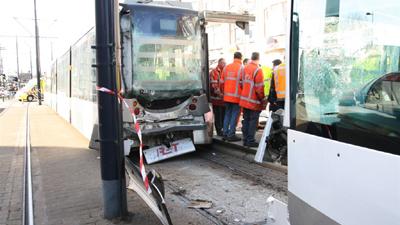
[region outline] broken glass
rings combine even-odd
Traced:
[[[399,25],[400,17],[398,13],[400,9],[400,2],[396,0],[389,0],[378,1],[367,0],[362,2],[354,0],[341,1],[331,9],[323,1],[315,0],[297,0],[293,11],[299,16],[299,71],[298,78],[299,82],[296,100],[296,126],[299,130],[333,139],[394,153],[399,154],[398,147],[400,143],[400,100],[399,96],[400,80],[400,42],[398,37],[400,33]]]

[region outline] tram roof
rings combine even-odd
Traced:
[[[163,9],[171,11],[174,11],[178,13],[183,13],[194,14],[198,15],[198,11],[192,9],[190,5],[191,4],[186,4],[184,3],[180,4],[176,4],[180,2],[176,2],[175,4],[166,4],[165,2],[151,2],[147,3],[130,2],[126,3],[121,3],[120,5],[125,9],[135,10],[136,9],[145,9],[143,8],[158,10]]]

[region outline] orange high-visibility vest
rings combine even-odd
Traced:
[[[237,59],[234,59],[234,62],[226,66],[223,71],[222,81],[224,84],[223,88],[224,98],[223,97],[224,102],[237,103],[239,103],[240,99],[241,88],[240,83],[240,77],[242,76],[244,69],[241,60]]]
[[[218,66],[210,72],[210,96],[211,102],[213,105],[217,105],[222,106],[224,103],[222,95],[222,87],[220,87],[224,84],[221,81],[222,71]]]
[[[274,79],[275,89],[277,97],[277,100],[285,100],[286,86],[286,73],[285,68],[286,68],[284,63],[282,63],[274,68]]]
[[[239,104],[241,107],[256,111],[263,111],[263,105],[262,101],[265,97],[264,90],[264,81],[262,69],[258,67],[258,65],[252,62],[245,67],[244,71],[244,75],[242,78],[243,88],[241,93],[240,102]]]

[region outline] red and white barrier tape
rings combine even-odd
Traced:
[[[143,149],[142,134],[140,128],[140,126],[133,110],[121,95],[118,92],[117,96],[118,98],[124,105],[129,111],[133,119],[135,130],[138,136],[139,142],[139,158],[140,156],[139,162],[140,160],[139,165],[142,178],[146,189],[149,194],[151,193],[151,189],[150,188],[149,183],[144,164],[143,153]],[[100,87],[96,86],[96,90],[102,92],[112,95],[116,95],[116,92],[104,87]]]

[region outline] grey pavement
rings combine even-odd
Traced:
[[[20,106],[18,106],[11,108],[0,115],[0,224],[22,224],[22,213],[21,209],[22,203],[23,161],[24,143],[24,120],[25,112],[24,108]]]
[[[161,223],[155,217],[152,212],[137,194],[128,189],[128,211],[133,212],[133,216],[130,222],[106,221],[102,216],[103,212],[99,157],[98,151],[87,149],[88,141],[74,128],[49,108],[45,106],[38,107],[37,104],[31,104],[30,110],[31,128],[33,179],[35,218],[36,224],[123,224],[156,225]],[[170,213],[174,224],[213,224],[206,218],[196,211],[187,208],[176,196],[167,200]]]
[[[123,224],[156,225],[160,223],[153,213],[136,193],[128,190],[128,210],[131,216],[129,221],[111,221],[103,219],[103,205],[100,174],[99,155],[98,151],[87,149],[88,141],[80,133],[48,107],[31,103],[29,108],[32,152],[32,170],[35,224],[63,224],[67,225],[84,224]],[[27,103],[14,102],[11,106],[0,115],[0,225],[22,224],[22,195],[25,130],[25,116]],[[171,196],[167,200],[171,217],[175,224],[216,224],[198,211],[187,208],[177,196]]]
[[[152,212],[137,194],[128,189],[128,211],[133,213],[131,220],[123,222],[117,221],[110,221],[103,219],[103,207],[100,172],[99,155],[98,151],[87,149],[88,141],[80,133],[48,107],[32,103],[29,108],[32,151],[32,164],[35,218],[36,224],[123,224],[156,225],[161,223],[155,218]],[[235,176],[230,169],[225,169],[206,160],[191,159],[194,155],[185,161],[180,158],[156,165],[166,179],[167,205],[174,225],[196,225],[221,224],[221,219],[229,224],[238,216],[244,219],[256,214],[248,212],[242,201],[247,202],[248,197],[257,193],[259,201],[254,201],[256,205],[263,206],[265,197],[271,193],[262,186],[244,181],[240,178],[230,179]],[[22,188],[22,176],[24,137],[25,132],[24,121],[26,103],[15,102],[0,117],[0,224],[21,224]],[[179,195],[174,194],[182,185],[187,191],[187,198],[211,198],[218,207],[225,205],[227,212],[222,215],[215,215],[216,207],[210,211],[187,209],[188,200]],[[225,192],[230,188],[243,187],[249,195],[243,196],[239,191]],[[223,192],[215,192],[214,188],[221,187],[222,183],[226,186]],[[263,217],[264,213],[257,213],[259,218]],[[237,204],[230,200],[237,198]],[[214,182],[207,184],[211,177]],[[202,176],[193,176],[199,173]]]
[[[125,222],[111,221],[103,219],[102,192],[101,187],[100,168],[98,156],[98,152],[87,148],[89,142],[82,135],[54,112],[44,105],[40,107],[33,103],[30,108],[32,152],[34,202],[35,214],[35,220],[37,224],[125,224]],[[134,193],[130,193],[128,198],[129,200],[129,211],[135,212],[132,223],[129,224],[160,224],[151,212]],[[142,221],[138,223],[133,221]]]

